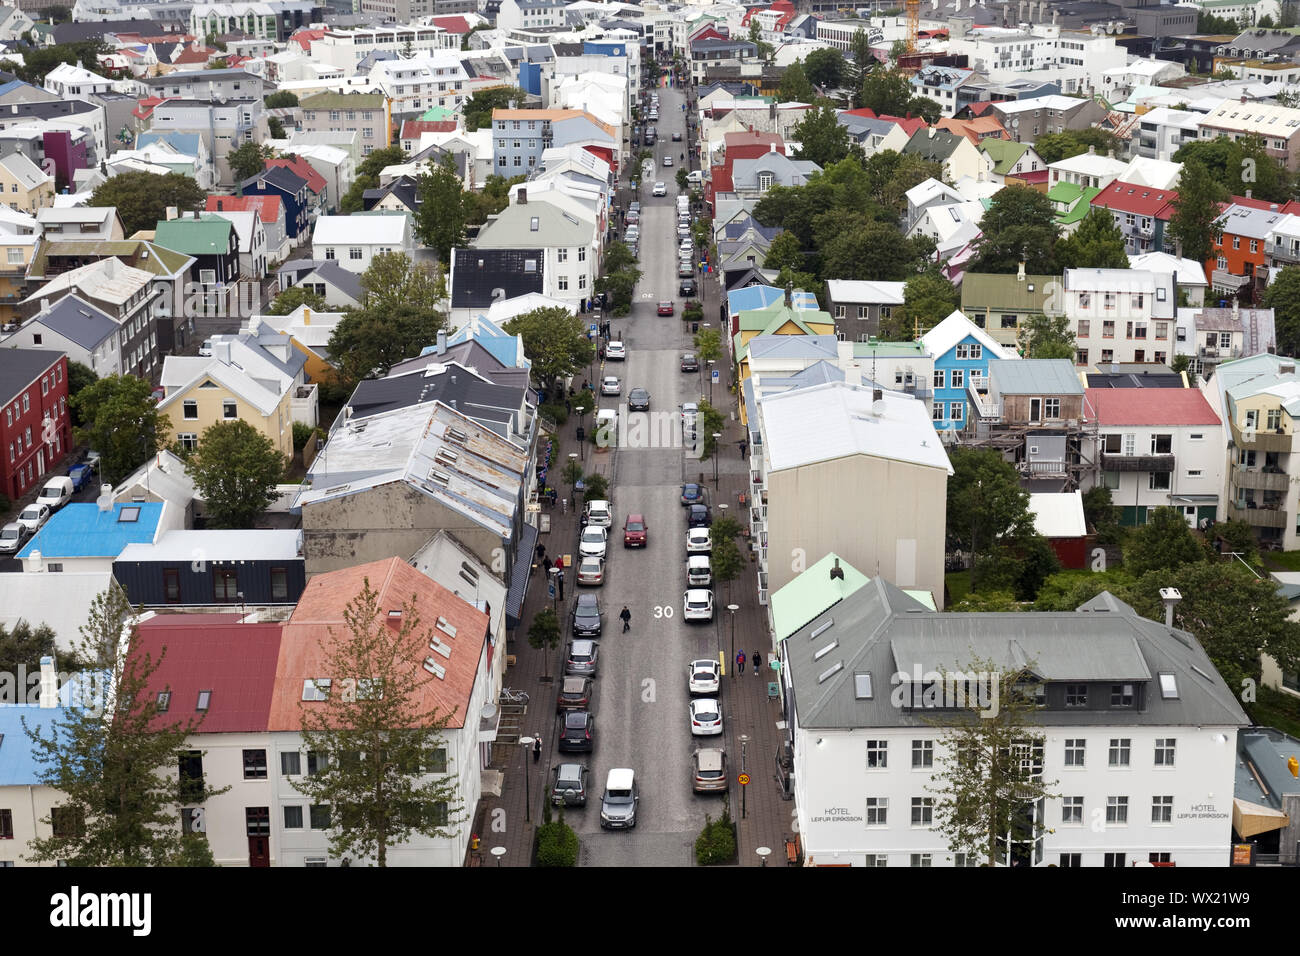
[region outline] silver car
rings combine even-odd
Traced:
[[[7,523],[0,530],[0,553],[16,553],[21,547],[28,534],[27,529],[16,521]]]

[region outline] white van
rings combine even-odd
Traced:
[[[688,184],[697,186],[701,184],[703,175],[702,170],[694,170],[688,173],[687,180]]]
[[[679,215],[685,213],[689,213],[689,197],[683,194],[679,194],[676,201]]]
[[[47,505],[53,511],[58,509],[72,499],[74,489],[72,479],[65,476],[50,478],[36,500],[37,504]]]
[[[600,821],[602,828],[634,828],[636,824],[636,812],[639,799],[634,771],[627,768],[615,768],[608,772],[605,788],[601,801]]]
[[[609,447],[617,444],[618,416],[617,409],[601,409],[596,412],[595,425],[595,433],[598,446]]]

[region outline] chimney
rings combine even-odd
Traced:
[[[776,143],[772,141],[769,145],[769,153],[776,153],[777,151]]]
[[[40,303],[41,313],[47,312],[50,306],[50,302],[48,298],[41,298]]]
[[[836,558],[833,566],[829,573],[831,580],[844,580],[845,578],[844,572],[840,566],[840,562],[838,558]]]
[[[520,188],[517,193],[517,205],[527,205],[527,192],[525,188]]]
[[[402,626],[403,613],[401,609],[388,610],[387,621],[388,625],[396,630],[400,630]]]
[[[784,299],[786,308],[792,308],[793,302],[792,297],[793,287],[792,283],[788,282],[785,288],[785,294]]]
[[[1247,104],[1247,97],[1245,93],[1243,93],[1240,98],[1240,102],[1243,104]]]
[[[1165,623],[1166,627],[1173,627],[1174,610],[1176,606],[1182,599],[1181,593],[1175,588],[1160,588],[1160,596],[1165,608]]]
[[[39,707],[46,709],[54,708],[59,705],[59,690],[57,676],[55,670],[53,657],[45,656],[40,659]]]
[[[1026,281],[1026,264],[1023,260],[1019,262],[1018,269],[1017,280],[1021,282]]]
[[[1280,209],[1276,203],[1272,203],[1270,206],[1270,212],[1276,212]]]
[[[447,346],[447,336],[445,330],[439,330],[437,334],[436,342],[437,342],[436,354],[441,355],[445,354]]]

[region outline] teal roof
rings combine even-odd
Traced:
[[[853,358],[924,358],[927,354],[924,345],[919,342],[853,342]]]
[[[774,632],[778,642],[795,633],[828,609],[869,583],[871,579],[832,552],[815,563],[770,596]],[[903,589],[904,593],[931,610],[937,610],[933,596],[924,589]],[[844,578],[832,578],[830,572],[838,564]]]
[[[154,241],[165,248],[189,255],[223,255],[229,251],[233,224],[225,219],[177,219],[157,222]]]

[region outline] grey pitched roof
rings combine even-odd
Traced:
[[[307,185],[306,181],[287,167],[281,166],[276,166],[264,170],[256,175],[248,178],[241,183],[241,188],[245,190],[257,186],[260,181],[274,185],[286,192],[295,195]]]
[[[902,149],[903,154],[916,154],[929,161],[943,161],[948,159],[965,138],[960,135],[944,130],[927,128],[917,130]]]
[[[747,230],[751,229],[769,241],[774,240],[783,230],[780,226],[766,227],[761,224],[751,216],[738,221],[728,222],[724,228],[724,237],[729,240],[739,239]]]
[[[474,340],[470,340],[446,347],[445,353],[439,354],[435,351],[400,362],[391,368],[388,377],[395,377],[433,365],[454,362],[476,372],[493,384],[524,389],[529,387],[529,370],[525,368],[506,367],[495,355]]]
[[[360,302],[364,296],[364,290],[360,282],[360,275],[343,268],[336,260],[321,260],[316,262],[315,274],[334,286],[354,300]]]
[[[989,377],[1002,395],[1083,395],[1083,389],[1072,362],[1067,359],[1026,359],[1016,362],[994,362],[990,368]],[[1003,369],[1004,365],[1016,367]]]
[[[105,313],[76,295],[67,295],[52,305],[48,311],[38,314],[32,321],[37,321],[85,349],[92,350],[105,340],[115,334],[119,328],[119,324]]]
[[[533,292],[543,293],[544,258],[542,249],[496,248],[456,248],[452,252],[451,287],[451,304],[454,309],[488,309],[497,298],[507,299]],[[496,290],[504,290],[499,296]]]
[[[505,438],[510,438],[513,424],[524,399],[523,389],[498,385],[483,380],[465,368],[455,365],[447,365],[439,369],[431,367],[427,371],[413,371],[402,375],[361,382],[348,402],[354,420],[396,409],[436,401],[441,401]]]
[[[384,186],[372,189],[366,189],[363,193],[363,201],[367,210],[372,208],[386,197],[391,195],[413,212],[417,209],[418,185],[413,177],[407,176],[400,176]]]
[[[1087,372],[1086,377],[1089,388],[1182,388],[1183,384],[1180,376],[1166,369],[1162,369],[1158,372],[1135,373],[1131,372],[1104,373],[1100,372]]]
[[[781,644],[801,727],[852,728],[925,726],[935,713],[895,707],[891,695],[894,674],[963,669],[982,658],[1005,668],[1027,666],[1046,681],[1150,682],[1140,708],[1124,712],[1124,724],[1160,726],[1249,725],[1248,718],[1193,636],[1144,618],[1105,591],[1074,612],[968,614],[930,611],[896,587],[878,577],[819,615]],[[1115,724],[1115,712],[1105,709],[1039,710],[1038,722],[1045,726],[1106,726]],[[1165,673],[1176,675],[1178,698],[1164,698],[1155,679]],[[869,699],[857,699],[854,674],[870,673],[874,692]]]
[[[145,36],[159,36],[174,32],[169,25],[161,21],[138,19],[89,22],[72,22],[60,24],[54,27],[53,36],[55,43],[62,44],[98,39],[108,34],[135,33]]]
[[[40,349],[2,348],[0,352],[0,406],[16,396],[59,359],[64,353],[54,350]]]

